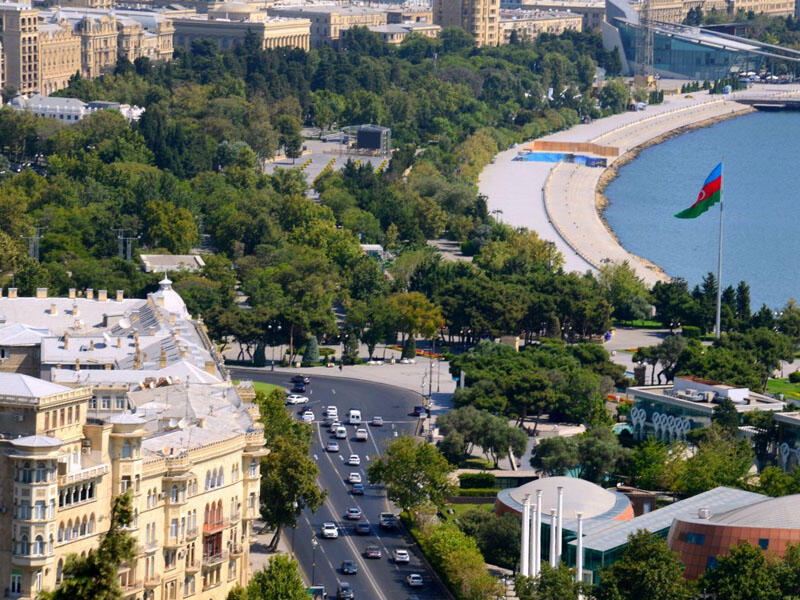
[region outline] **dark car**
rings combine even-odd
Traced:
[[[294,393],[305,393],[306,391],[306,385],[303,383],[295,383],[292,389],[293,394]]]
[[[308,376],[300,375],[296,375],[291,378],[292,383],[298,384],[308,384],[310,383],[310,379]]]
[[[360,535],[369,535],[371,532],[371,528],[369,522],[365,521],[359,521],[356,526],[356,533]]]
[[[413,416],[418,417],[425,411],[425,407],[421,405],[415,405],[413,409]]]
[[[352,485],[351,492],[354,495],[364,495],[365,491],[364,484],[362,483],[356,483]]]
[[[376,559],[380,559],[382,556],[382,552],[380,547],[375,545],[366,546],[365,553],[366,558]]]
[[[342,600],[353,600],[355,596],[354,595],[353,588],[349,582],[340,582],[338,585],[337,599]]]
[[[358,571],[355,561],[351,560],[346,560],[342,562],[341,569],[342,573],[348,575],[356,575]]]

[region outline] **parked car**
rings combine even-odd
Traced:
[[[335,523],[329,522],[324,522],[321,529],[321,534],[323,538],[332,539],[337,539],[339,534],[338,529]]]
[[[393,552],[393,559],[395,563],[410,563],[410,556],[407,550],[403,548],[396,548]]]
[[[366,547],[365,552],[365,558],[378,559],[382,558],[382,552],[380,547],[376,545],[371,545]]]
[[[347,510],[345,517],[349,520],[357,521],[361,519],[362,514],[360,509],[356,507],[352,507]]]
[[[359,521],[356,526],[356,533],[360,535],[369,535],[371,532],[371,527],[368,521]]]
[[[407,576],[406,581],[410,587],[422,587],[424,582],[422,576],[416,573],[412,573]]]
[[[309,400],[307,397],[299,394],[289,394],[286,398],[286,403],[290,405],[304,404],[308,402]]]
[[[360,458],[359,456],[355,454],[351,454],[348,458],[346,464],[350,466],[359,466],[361,463]]]
[[[355,433],[355,437],[357,441],[366,441],[368,438],[368,434],[366,429],[362,428],[358,428]]]
[[[361,483],[356,483],[352,485],[351,492],[354,495],[364,495],[365,491],[365,486]]]
[[[362,483],[362,478],[359,472],[351,472],[348,477],[348,482],[352,484],[358,483]]]
[[[331,440],[333,441],[329,441],[326,445],[326,451],[329,452],[339,452],[340,448],[338,442]]]
[[[356,562],[352,560],[346,560],[342,562],[341,569],[342,573],[348,575],[356,575],[358,571]]]
[[[372,426],[383,426],[384,422],[382,417],[380,416],[374,416],[371,422]]]
[[[327,406],[324,411],[324,415],[328,417],[338,418],[338,409],[336,406],[330,405],[332,406]]]
[[[354,592],[352,587],[349,582],[339,582],[338,587],[337,596],[338,600],[354,600]]]

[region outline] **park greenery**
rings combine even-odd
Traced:
[[[226,600],[307,600],[309,596],[296,560],[283,553],[278,553],[271,557],[268,564],[253,574],[246,587],[237,586],[228,593]]]

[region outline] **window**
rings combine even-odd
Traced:
[[[49,412],[45,412],[45,416],[44,425],[45,430],[49,429]]]
[[[72,423],[73,419],[73,409],[70,405],[67,410],[67,423]]]
[[[110,409],[111,405],[111,397],[109,396],[103,396],[102,399],[102,405],[101,405],[103,409]]]
[[[177,518],[173,518],[170,522],[170,536],[175,539],[178,535],[178,520]]]
[[[64,541],[64,525],[65,524],[61,523],[59,525],[57,538],[58,542],[60,542]]]
[[[195,591],[195,578],[192,574],[192,576],[186,576],[184,583],[184,596],[194,595]]]
[[[44,520],[46,517],[46,506],[44,501],[36,501],[35,506],[34,504],[33,518],[37,520]]]
[[[122,449],[121,456],[123,459],[127,458],[131,458],[132,452],[131,446],[131,442],[129,440],[125,440],[122,446]]]
[[[717,561],[716,557],[712,556],[711,556],[707,558],[706,567],[707,570],[716,568],[718,564]]]
[[[758,540],[758,544],[761,549],[766,551],[768,549],[769,545],[769,538],[762,538]]]
[[[255,458],[252,458],[250,464],[250,477],[255,477],[257,473],[257,463]]]
[[[178,492],[178,486],[174,483],[171,488],[171,501],[174,502],[178,502],[179,495]]]
[[[80,406],[75,406],[75,421],[78,422],[80,421]]]
[[[56,575],[56,584],[61,583],[63,576],[63,559],[59,559],[57,566]]]
[[[90,535],[94,533],[95,525],[95,518],[94,514],[91,514],[90,517],[87,528],[87,533]]]
[[[24,483],[31,483],[31,468],[30,463],[27,462],[23,464],[22,477],[21,481]]]
[[[37,555],[45,555],[45,549],[44,540],[42,536],[38,534],[35,539],[33,547],[32,554]]]
[[[692,532],[688,532],[686,536],[686,542],[692,544],[703,546],[705,539],[705,534],[701,534]]]
[[[93,396],[89,401],[89,408],[92,409],[97,409],[97,398]]]
[[[19,571],[11,574],[10,589],[11,594],[21,594],[21,589],[22,575]]]
[[[116,408],[119,409],[124,409],[125,407],[125,400],[124,396],[118,396],[115,398],[116,402]]]

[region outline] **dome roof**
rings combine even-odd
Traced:
[[[526,495],[531,495],[531,502],[535,505],[537,489],[542,491],[542,502],[543,516],[550,514],[551,509],[558,509],[558,487],[564,487],[564,519],[576,519],[579,511],[585,520],[598,517],[614,519],[621,517],[630,504],[626,496],[620,493],[607,490],[593,483],[579,478],[567,477],[548,477],[532,481],[517,488],[505,490],[498,495],[498,499],[515,511],[521,514]]]
[[[157,299],[163,297],[163,306],[168,312],[173,313],[181,317],[188,318],[189,314],[185,304],[180,295],[171,288],[172,283],[165,274],[163,279],[159,282],[160,289],[152,295]]]
[[[724,525],[743,527],[776,528],[791,529],[800,529],[800,493],[776,498],[772,498],[710,517],[709,522]]]

